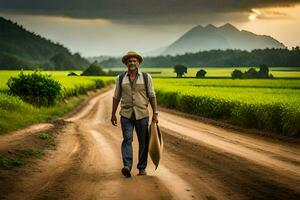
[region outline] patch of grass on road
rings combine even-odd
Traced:
[[[51,135],[48,133],[41,133],[38,135],[38,139],[39,138],[43,140],[51,140],[53,138],[52,135]]]
[[[23,154],[27,156],[31,156],[37,158],[41,157],[41,156],[45,155],[45,153],[39,150],[33,149],[26,149],[22,151],[22,155]]]
[[[23,165],[25,163],[23,159],[18,157],[14,158],[15,157],[0,156],[0,168],[5,169],[9,169],[13,167]]]

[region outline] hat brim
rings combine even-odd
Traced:
[[[140,61],[138,62],[141,63],[143,62],[143,58],[139,55],[137,54],[135,55],[127,55],[123,56],[122,61],[125,65],[127,61],[127,60],[132,57],[136,58]]]

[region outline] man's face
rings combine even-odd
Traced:
[[[132,57],[127,60],[127,64],[128,70],[133,71],[137,69],[139,65],[139,60],[136,58]]]

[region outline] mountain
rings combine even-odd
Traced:
[[[102,56],[98,56],[88,57],[86,58],[88,61],[92,63],[95,62],[101,63],[103,61],[108,59],[112,57],[113,56],[108,56],[100,55]]]
[[[72,54],[67,48],[60,44],[53,42],[25,29],[20,25],[4,18],[0,16],[0,69],[24,69],[41,68],[53,70],[78,69],[82,69],[86,68],[89,64],[89,62],[80,56],[78,53]]]
[[[196,26],[191,29],[170,45],[160,54],[163,55],[172,55],[183,54],[187,52],[192,53],[200,51],[204,51],[216,49],[224,50],[229,49],[235,49],[246,50],[250,51],[255,49],[276,48],[285,48],[285,45],[281,43],[275,39],[269,36],[263,35],[257,35],[251,32],[243,30],[241,31],[232,25],[228,23],[222,26],[218,27],[211,24],[204,27],[200,25]]]
[[[166,47],[163,47],[149,51],[142,53],[142,55],[148,57],[152,57],[160,55],[168,48],[168,46],[164,46]]]

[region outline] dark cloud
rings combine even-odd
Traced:
[[[76,18],[102,18],[121,23],[175,23],[196,22],[206,21],[209,19],[218,19],[225,15],[229,18],[235,17],[236,13],[251,12],[251,8],[261,8],[279,6],[292,6],[299,2],[299,0],[214,0],[146,0],[75,0],[0,0],[0,11],[4,12],[28,14],[58,15]]]

